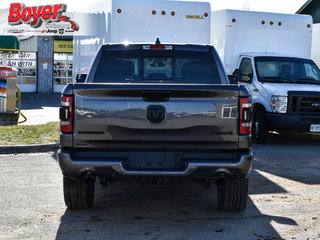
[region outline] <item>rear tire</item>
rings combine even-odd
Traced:
[[[94,198],[95,184],[88,185],[83,182],[82,179],[78,178],[70,178],[65,176],[64,175],[63,180],[64,198],[66,206],[71,209],[84,209],[91,208],[93,204]]]
[[[230,178],[226,178],[226,182],[224,187],[218,187],[217,193],[219,209],[223,211],[234,212],[241,212],[246,206],[248,195],[248,178],[238,177],[228,177]]]
[[[256,110],[254,114],[254,119],[252,129],[252,133],[253,139],[255,143],[262,144],[266,143],[267,133],[267,128],[266,115],[264,111],[260,110]]]

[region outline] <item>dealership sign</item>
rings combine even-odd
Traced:
[[[15,26],[23,24],[23,23],[28,25],[35,30],[29,32],[38,32],[42,34],[58,34],[71,33],[79,30],[79,26],[76,22],[71,20],[70,17],[66,16],[65,13],[67,8],[67,4],[60,4],[39,6],[27,7],[22,3],[12,3],[9,10],[8,23],[11,26]]]

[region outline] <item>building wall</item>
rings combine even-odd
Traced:
[[[53,89],[53,63],[54,41],[53,37],[38,37],[37,47],[38,49],[38,63],[37,61],[38,77],[37,79],[38,83],[38,88],[37,92],[40,93],[52,93]]]
[[[20,51],[31,52],[37,52],[37,38],[38,37],[34,36],[33,37],[21,40],[20,41]]]
[[[313,19],[313,23],[320,23],[320,0],[313,0],[302,10],[297,13],[302,14],[306,14],[311,15]]]

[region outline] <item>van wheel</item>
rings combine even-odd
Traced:
[[[262,144],[266,143],[267,134],[267,130],[266,115],[264,111],[258,110],[256,111],[255,111],[252,128],[252,133],[253,139],[255,143]]]
[[[223,211],[234,212],[241,212],[246,206],[248,195],[248,178],[240,177],[228,177],[230,178],[226,178],[226,181],[224,186],[222,187],[218,187],[217,190],[218,205],[219,209]]]
[[[83,182],[82,179],[78,178],[71,178],[64,176],[63,179],[64,201],[68,208],[73,209],[84,209],[91,208],[93,204],[94,199],[95,183],[88,185]]]

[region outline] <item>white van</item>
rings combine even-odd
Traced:
[[[320,132],[320,70],[311,59],[312,17],[305,15],[284,14],[231,10],[212,11],[211,18],[211,42],[217,50],[224,65],[227,74],[236,76],[239,82],[247,87],[251,95],[254,108],[253,134],[254,140],[258,143],[265,143],[268,130],[279,130],[313,132]]]

